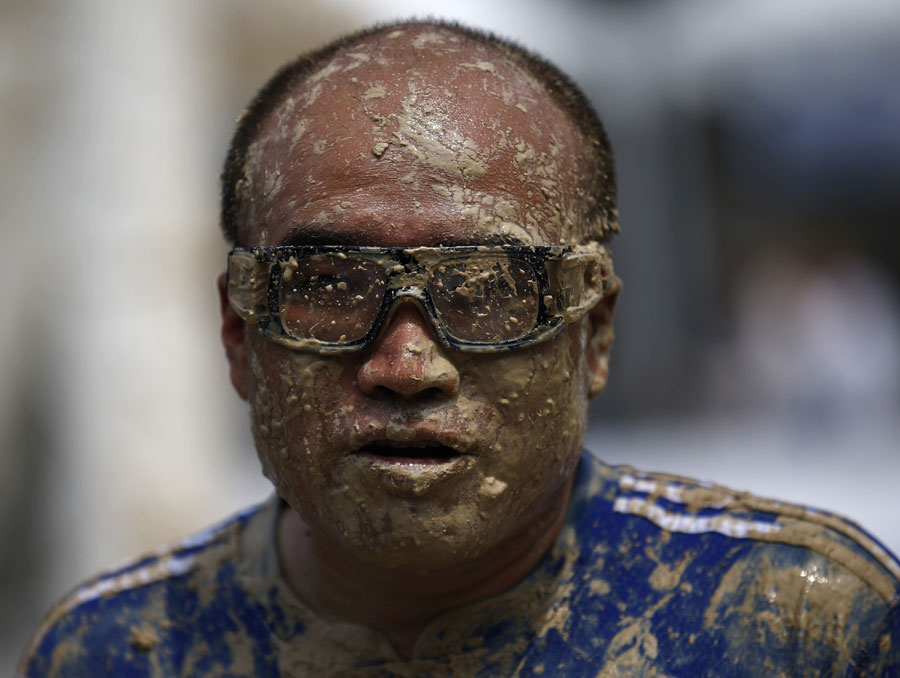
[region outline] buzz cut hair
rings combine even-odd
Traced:
[[[618,230],[617,191],[613,154],[607,134],[598,115],[584,93],[565,73],[544,58],[514,42],[486,31],[439,19],[427,19],[379,23],[341,37],[320,48],[304,54],[280,68],[256,94],[250,103],[237,119],[237,125],[229,146],[221,176],[220,224],[225,238],[231,245],[245,246],[244,237],[248,230],[241,225],[243,196],[240,186],[243,179],[248,152],[270,117],[292,92],[329,59],[370,37],[405,26],[429,26],[447,31],[471,44],[488,48],[498,53],[538,81],[547,93],[564,111],[578,132],[584,144],[587,177],[580,216],[595,227],[588,230],[586,239],[602,242],[609,240]]]

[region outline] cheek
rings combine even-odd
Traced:
[[[322,449],[321,441],[326,434],[323,424],[327,412],[333,412],[342,401],[340,384],[346,371],[340,360],[285,350],[263,340],[248,341],[248,357],[252,375],[249,392],[250,397],[252,430],[265,475],[280,489],[297,485],[308,471],[325,465],[328,460],[313,452]],[[321,473],[308,473],[309,476],[322,477]]]
[[[465,361],[463,368],[463,389],[482,405],[481,435],[488,440],[493,440],[500,459],[506,461],[515,456],[519,462],[535,456],[540,461],[565,462],[580,446],[586,423],[586,385],[581,333],[577,327],[549,342],[496,359],[474,357]]]

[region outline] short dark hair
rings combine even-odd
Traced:
[[[321,48],[304,54],[281,68],[258,92],[237,121],[237,127],[231,141],[221,177],[221,226],[226,239],[232,244],[242,245],[240,223],[242,193],[239,186],[244,179],[245,164],[248,150],[269,118],[289,93],[326,60],[371,36],[407,25],[431,26],[449,31],[469,42],[495,50],[538,80],[554,101],[565,111],[585,142],[586,157],[592,174],[583,199],[582,218],[600,225],[587,239],[605,241],[618,231],[618,218],[616,198],[616,183],[613,155],[606,132],[596,112],[580,88],[558,68],[540,56],[513,42],[488,32],[441,20],[383,22],[341,37]]]

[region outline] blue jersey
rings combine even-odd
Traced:
[[[52,610],[21,661],[21,676],[149,677],[154,676],[488,676],[680,676],[694,678],[705,676],[900,676],[900,564],[875,541],[852,523],[831,514],[766,500],[691,480],[607,466],[586,454],[582,459],[565,525],[551,550],[525,580],[501,595],[453,610],[432,621],[423,631],[408,662],[401,660],[383,635],[362,626],[324,621],[291,594],[279,574],[274,534],[281,504],[275,499],[174,547],[162,550],[84,584]]]

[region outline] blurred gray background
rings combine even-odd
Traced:
[[[462,20],[512,38],[548,56],[579,82],[605,119],[618,158],[623,232],[612,248],[623,282],[609,391],[593,405],[587,446],[607,461],[695,476],[763,494],[833,509],[861,522],[894,550],[900,550],[897,485],[900,468],[900,86],[900,4],[892,0],[717,0],[398,1],[76,0],[4,0],[0,5],[0,225],[3,237],[0,306],[0,671],[13,663],[48,606],[83,578],[113,562],[183,536],[268,495],[249,439],[246,408],[231,391],[218,338],[215,280],[227,252],[217,230],[217,178],[234,119],[259,86],[281,63],[344,32],[381,19],[433,15]]]

